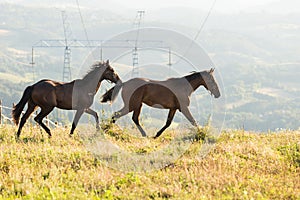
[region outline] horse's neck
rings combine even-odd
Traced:
[[[92,81],[88,90],[89,92],[94,93],[96,94],[100,87],[102,80],[101,78],[101,80],[97,80],[97,83],[93,82]]]
[[[193,91],[191,92],[193,92],[198,89],[201,85],[204,85],[204,81],[200,73],[199,76],[189,81],[189,82],[191,86]]]
[[[100,87],[100,83],[101,85],[102,77],[100,81],[98,80],[100,79],[99,76],[95,76],[92,78],[87,80],[83,79],[82,80],[83,83],[82,86],[86,92],[91,93],[95,93],[95,95]]]
[[[100,80],[97,85],[95,91],[96,94],[99,89],[101,84],[101,82],[102,80]]]

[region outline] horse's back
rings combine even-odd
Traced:
[[[146,85],[147,85],[147,82],[148,84],[150,80],[149,79],[139,78],[134,78],[132,79],[131,79],[123,83],[122,92],[123,93],[130,93]]]
[[[33,85],[32,98],[33,102],[38,105],[40,106],[45,104],[49,104],[55,106],[56,106],[57,102],[56,89],[56,87],[61,85],[63,83],[47,79],[43,79]]]

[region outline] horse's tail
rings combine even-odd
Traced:
[[[102,103],[109,102],[113,102],[116,98],[119,92],[123,86],[123,83],[119,83],[121,84],[116,84],[114,87],[109,90],[104,94],[102,95],[101,100]]]
[[[25,105],[31,97],[32,92],[33,88],[33,86],[28,86],[25,90],[21,99],[19,102],[19,103],[14,106],[13,107],[12,112],[13,122],[17,125],[18,125],[20,116],[22,112],[24,107],[25,107]]]

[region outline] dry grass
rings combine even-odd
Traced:
[[[49,139],[40,134],[40,129],[28,126],[25,130],[20,141],[15,141],[14,134],[15,128],[7,125],[0,127],[0,199],[14,199],[18,198],[27,199],[164,199],[168,198],[173,199],[300,199],[300,131],[290,131],[278,133],[260,134],[250,133],[238,130],[224,132],[218,140],[215,146],[203,160],[199,152],[202,146],[202,141],[194,141],[187,151],[173,163],[162,169],[146,172],[124,172],[107,167],[102,160],[96,159],[86,148],[84,140],[76,134],[73,138],[68,136],[68,130],[62,129],[53,130],[53,138]],[[114,127],[110,127],[103,137],[129,152],[147,154],[154,152],[169,144],[176,133],[172,131],[166,132],[159,140],[147,139],[142,139],[129,134],[132,130],[121,132]]]

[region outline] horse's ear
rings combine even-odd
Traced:
[[[106,62],[107,66],[109,63],[109,58]]]
[[[211,68],[209,72],[211,74],[214,72],[215,68]]]

